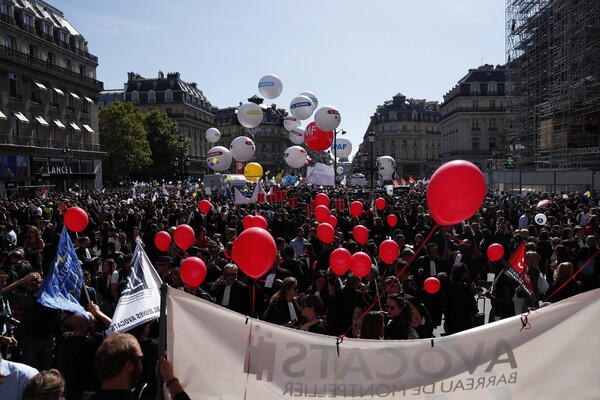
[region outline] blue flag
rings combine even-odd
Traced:
[[[57,252],[54,260],[50,266],[48,273],[42,283],[37,300],[41,304],[47,307],[88,315],[78,301],[83,281],[83,272],[73,246],[66,227],[64,225],[63,228]]]

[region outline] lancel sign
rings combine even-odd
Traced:
[[[70,165],[68,166],[52,165],[54,166],[49,166],[48,171],[48,173],[53,174],[70,174],[72,173],[72,169]]]

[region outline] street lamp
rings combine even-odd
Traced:
[[[373,146],[375,139],[375,133],[372,129],[368,134],[368,140],[370,144],[371,148],[370,150],[371,154],[371,161],[370,165],[371,173],[371,186],[372,188],[374,184],[374,180],[373,153]]]
[[[131,177],[130,177],[132,166],[133,160],[133,156],[130,154],[129,153],[126,157],[127,165],[127,181],[129,182],[131,181]]]
[[[187,178],[189,173],[189,169],[191,164],[191,160],[190,160],[189,156],[186,156],[183,167],[183,180],[185,181]]]
[[[66,186],[67,192],[69,188],[69,176],[71,173],[71,168],[72,148],[71,150],[68,146],[63,149],[63,155],[66,166],[67,172],[65,180]]]
[[[334,185],[335,187],[337,176],[337,134],[340,133],[344,136],[347,132],[345,130],[341,129],[339,130],[334,130],[334,145],[333,160],[334,180]]]
[[[171,162],[174,170],[174,175],[176,178],[177,179],[179,172],[179,159],[176,157],[174,157]]]

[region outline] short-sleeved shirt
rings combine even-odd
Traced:
[[[4,360],[0,360],[0,373],[4,378],[0,385],[0,399],[7,400],[19,400],[26,385],[32,377],[38,374],[38,370],[25,364],[8,361]]]

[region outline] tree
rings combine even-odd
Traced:
[[[129,173],[146,169],[151,163],[151,154],[143,121],[143,115],[136,111],[132,103],[115,101],[109,108],[104,108],[99,111],[99,131],[100,144],[104,145],[106,149],[103,165],[104,172],[112,184],[119,178],[125,178]],[[127,161],[130,154],[131,161]]]
[[[152,165],[150,169],[152,179],[168,179],[173,177],[173,168],[171,163],[174,158],[178,158],[181,164],[182,160],[188,155],[189,142],[189,138],[184,137],[180,131],[177,122],[164,113],[154,109],[145,115],[144,124],[147,134],[148,143],[151,151]],[[183,138],[183,146],[179,147],[179,140]]]

